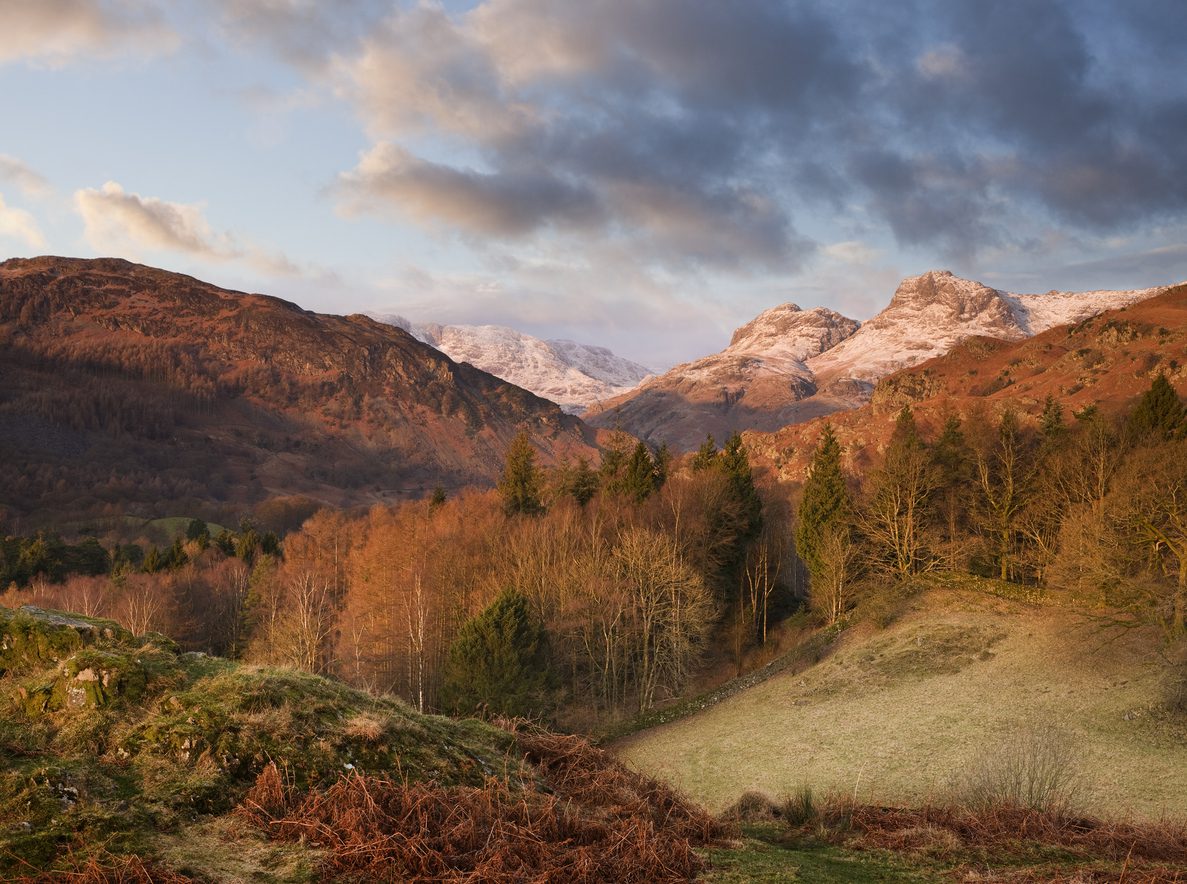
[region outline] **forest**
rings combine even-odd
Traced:
[[[879,599],[930,572],[964,572],[1065,596],[1068,604],[1089,608],[1119,624],[1158,624],[1169,646],[1183,643],[1187,616],[1187,414],[1173,388],[1161,374],[1125,413],[1108,414],[1092,407],[1070,415],[1051,397],[1036,416],[1010,410],[949,415],[935,427],[920,426],[908,405],[898,413],[890,441],[860,476],[846,467],[854,460],[825,425],[805,482],[792,486],[755,473],[739,436],[679,458],[618,433],[596,466],[582,459],[542,469],[525,435],[511,446],[498,487],[355,511],[322,509],[281,539],[246,524],[212,539],[199,520],[167,550],[104,549],[94,539],[71,546],[44,536],[3,540],[4,606],[28,603],[115,618],[137,632],[165,632],[185,648],[326,674],[371,691],[398,695],[422,711],[524,715],[590,731],[760,665],[777,655],[782,622],[822,629],[877,610]],[[57,557],[74,565],[32,567]]]

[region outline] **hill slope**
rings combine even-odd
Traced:
[[[395,698],[375,696],[309,673],[248,666],[199,654],[182,654],[162,635],[133,636],[115,623],[26,607],[16,611],[0,610],[0,877],[31,874],[30,881],[76,880],[67,873],[79,870],[77,880],[126,881],[291,881],[656,880],[665,874],[691,878],[702,866],[692,847],[717,841],[724,828],[666,788],[627,771],[583,740],[548,733],[520,723],[494,725],[419,713]]]
[[[304,493],[341,505],[423,493],[438,483],[447,487],[494,482],[507,445],[519,430],[527,430],[545,459],[569,452],[591,453],[592,432],[549,402],[465,364],[459,364],[401,330],[363,316],[321,316],[275,298],[227,291],[185,276],[112,259],[37,258],[0,263],[0,500],[26,514],[95,512],[131,506],[220,510],[283,494]]]
[[[972,589],[935,589],[914,598],[907,613],[883,632],[864,625],[842,636],[832,655],[800,673],[784,672],[696,714],[626,739],[616,747],[617,754],[635,768],[672,783],[714,810],[726,807],[749,789],[779,797],[807,784],[820,793],[837,792],[873,803],[941,800],[953,780],[985,751],[1027,728],[1054,726],[1066,731],[1083,773],[1082,802],[1096,816],[1187,817],[1187,723],[1160,714],[1162,667],[1157,636],[1132,633],[1121,636],[1069,611],[1008,600],[985,593],[993,585],[971,582]]]

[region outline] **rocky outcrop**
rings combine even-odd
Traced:
[[[13,611],[0,607],[0,675],[41,675],[34,683],[19,685],[17,692],[26,715],[39,715],[60,710],[95,708],[122,701],[134,701],[143,695],[150,678],[150,659],[161,655],[174,656],[177,648],[170,640],[158,635],[136,637],[115,622],[50,611],[27,605]]]

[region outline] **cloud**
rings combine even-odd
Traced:
[[[355,170],[340,176],[339,189],[346,199],[346,207],[350,212],[388,206],[426,224],[438,223],[479,234],[501,237],[519,236],[547,226],[584,228],[597,221],[600,213],[596,198],[590,191],[545,174],[525,174],[508,171],[489,173],[451,167],[419,159],[397,145],[381,142],[363,156]]]
[[[110,57],[129,50],[148,55],[169,51],[178,46],[178,36],[169,26],[156,5],[146,0],[37,0],[33,2],[8,0],[0,4],[0,64],[24,59],[58,67],[81,57]]]
[[[317,70],[327,62],[331,54],[357,41],[390,7],[390,0],[336,0],[332,4],[320,0],[214,0],[217,13],[216,25],[224,37],[236,43],[262,44],[290,63],[309,70]]]
[[[84,237],[98,251],[116,251],[146,249],[179,252],[214,261],[242,260],[269,274],[285,275],[297,272],[295,265],[281,254],[269,251],[253,244],[240,242],[229,233],[213,231],[198,205],[176,203],[128,192],[117,182],[109,181],[98,189],[80,189],[74,193],[75,206],[84,223]]]
[[[820,16],[763,0],[740,7],[692,6],[672,0],[573,4],[542,0],[489,0],[464,14],[452,15],[440,6],[423,4],[396,11],[336,63],[340,93],[352,101],[375,145],[340,183],[347,211],[392,209],[417,223],[499,238],[558,231],[629,246],[634,260],[670,267],[792,270],[812,251],[812,243],[795,229],[790,208],[779,196],[780,170],[770,163],[769,139],[793,118],[851,95],[858,65],[846,57],[837,28]]]
[[[44,195],[50,190],[48,181],[24,162],[12,156],[0,154],[0,180],[6,180],[12,182],[26,194],[30,196],[39,197]]]
[[[14,239],[22,242],[32,249],[40,250],[45,247],[46,241],[36,222],[31,214],[18,208],[8,206],[0,194],[0,239]]]
[[[1155,0],[1126,9],[1100,4],[920,0],[891,10],[882,2],[698,4],[669,0],[569,3],[558,0],[487,0],[460,14],[429,2],[398,9],[335,57],[338,93],[352,102],[377,151],[401,150],[397,188],[390,177],[348,173],[355,208],[391,206],[418,223],[514,237],[564,226],[552,208],[576,194],[599,210],[570,228],[606,243],[627,242],[639,259],[670,267],[796,270],[812,257],[814,245],[795,220],[833,211],[889,231],[900,244],[967,259],[1010,243],[1042,240],[1053,225],[1095,234],[1122,231],[1187,212],[1187,58],[1180,54],[1135,51],[1181,29],[1183,5]]]

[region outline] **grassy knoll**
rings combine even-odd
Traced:
[[[199,654],[183,654],[164,636],[134,636],[113,622],[26,607],[14,612],[0,607],[0,880],[46,881],[242,881],[481,880],[652,881],[675,869],[680,880],[694,876],[706,865],[692,847],[719,843],[726,827],[664,786],[629,771],[588,742],[505,721],[501,726],[417,713],[399,700],[365,694],[332,680],[289,670],[252,667]]]
[[[1143,819],[1187,818],[1187,723],[1164,710],[1163,688],[1166,675],[1158,638],[1141,630],[1116,630],[1070,610],[1002,596],[995,583],[967,580],[958,585],[933,585],[907,600],[896,618],[881,630],[868,621],[845,631],[825,658],[804,670],[787,670],[694,713],[619,741],[613,748],[628,764],[673,784],[717,812],[749,790],[780,797],[807,783],[820,794],[832,793],[865,802],[922,804],[947,799],[954,782],[995,748],[1031,727],[1058,729],[1072,749],[1078,778],[1077,806],[1094,815]]]

